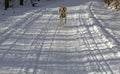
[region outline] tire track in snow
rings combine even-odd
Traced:
[[[83,38],[83,41],[84,41],[84,45],[86,45],[87,48],[88,48],[88,51],[87,52],[88,52],[88,54],[85,54],[88,55],[90,51],[92,52],[92,50],[89,50],[89,48],[91,48],[89,45],[91,44],[89,43],[88,39],[89,40],[87,35],[84,35],[83,31],[81,29],[79,30],[79,25],[80,27],[83,27],[84,25],[80,25],[80,23],[82,24],[84,24],[82,23],[82,20],[78,20],[78,19],[81,19],[82,18],[81,16],[81,13],[80,14],[78,13],[79,15],[76,14],[76,17],[79,17],[79,18],[76,18],[76,20],[78,20],[80,23],[75,23],[78,24],[77,30],[78,29],[78,33],[80,31],[80,36],[81,36],[81,38]],[[90,53],[90,56],[92,56],[92,58],[94,59],[94,61],[96,61],[94,55],[92,55],[92,53]],[[78,40],[80,41],[79,34],[77,34],[78,35]],[[97,63],[96,64],[98,64],[99,67],[99,64]],[[84,18],[84,17],[83,17]],[[79,51],[79,50],[78,50]],[[88,58],[88,57],[87,57]]]
[[[87,34],[84,34],[83,30],[79,28],[78,28],[78,30],[80,32],[81,38],[83,38],[83,41],[85,46],[86,45],[88,52],[91,57],[93,59],[97,66],[98,66],[99,70],[102,70],[100,69],[102,67],[104,72],[105,70],[102,65],[100,64],[100,62],[99,62],[98,58],[96,56],[93,51],[91,50],[92,49],[91,46],[90,46],[91,44],[90,44],[88,36],[89,34],[87,35]],[[84,19],[81,19],[82,18],[81,15],[83,14],[79,13],[79,24],[78,24],[79,26],[84,27],[84,22],[83,21]],[[87,29],[84,29],[87,30]],[[81,10],[82,11],[82,10]],[[84,18],[84,17],[83,18]],[[86,28],[86,27],[85,27]]]
[[[31,17],[27,20],[28,21],[23,24],[23,28],[21,28],[17,27],[21,30],[23,30],[24,28],[24,30],[19,37],[18,36],[16,40],[15,38],[15,40],[11,46],[10,45],[9,49],[7,49],[5,53],[4,52],[0,58],[0,64],[3,60],[4,58],[5,60],[5,56],[9,53],[10,50],[11,52],[12,48],[16,43],[16,42],[20,40],[20,39],[24,34],[24,33],[28,31],[28,30],[33,24],[30,23],[32,22],[38,18],[38,17],[42,16],[45,11],[44,12],[37,14],[32,15],[32,18]],[[17,34],[19,31],[13,31],[13,33]],[[6,40],[7,38],[10,39],[8,37],[10,36],[7,37],[3,40]],[[33,17],[35,19],[32,19]],[[12,34],[11,33],[11,35],[12,35]]]
[[[112,35],[105,29],[103,22],[96,17],[95,17],[95,15],[92,9],[93,2],[91,2],[87,8],[86,12],[88,12],[89,16],[87,17],[92,18],[97,24],[96,24],[100,29],[98,29],[103,31],[99,31],[103,33],[103,35],[105,38],[108,39],[109,44],[106,43],[104,44],[108,48],[109,51],[106,52],[109,52],[111,56],[111,57],[108,58],[108,57],[106,57],[106,55],[104,55],[105,54],[104,51],[99,50],[99,52],[101,52],[101,55],[103,55],[104,60],[106,60],[105,62],[106,62],[106,64],[108,67],[111,73],[111,74],[115,74],[119,72],[119,68],[120,66],[117,67],[117,64],[116,64],[116,66],[112,67],[113,64],[112,64],[112,61],[114,60],[114,61],[117,61],[117,60],[120,61],[120,57],[119,56],[118,57],[116,53],[119,52],[120,48],[119,47],[120,42]],[[100,41],[102,40],[104,42],[104,39],[101,37],[101,39],[99,39]],[[111,59],[111,60],[109,60],[107,61],[107,58],[109,59]],[[113,63],[119,63],[119,62],[113,62]],[[117,67],[117,69],[114,69],[114,67]],[[95,31],[95,29],[94,30]],[[112,59],[114,59],[112,60]],[[97,42],[96,42],[97,43]],[[111,64],[110,63],[111,63]]]
[[[94,42],[96,48],[99,53],[98,52],[97,55],[99,54],[100,54],[98,59],[98,56],[97,58],[96,53],[97,52],[92,51],[91,54],[93,54],[95,58],[97,61],[98,63],[99,61],[99,64],[102,68],[105,73],[108,74],[107,71],[107,70],[105,66],[106,64],[109,70],[110,70],[111,74],[113,74],[113,73],[107,62],[103,56],[103,55],[99,49],[99,46],[98,46],[96,41],[95,43],[96,39],[95,41],[93,34],[92,36],[91,32],[86,24],[87,24],[89,24],[85,22],[87,21],[82,20],[85,24],[84,24],[90,37],[91,37],[93,42]],[[89,38],[86,38],[89,44],[90,51],[92,49],[93,50],[92,46],[91,48],[91,44],[88,39]],[[101,57],[104,61],[105,65],[103,67],[103,63],[100,62],[99,58],[100,58]],[[87,35],[86,37],[88,37]],[[96,32],[96,34],[97,34],[97,33]],[[92,55],[92,57],[93,57],[93,56]]]
[[[33,41],[34,42],[34,46],[32,46],[32,50],[36,51],[36,59],[32,59],[34,60],[33,63],[34,61],[34,65],[29,64],[29,66],[27,66],[25,63],[21,70],[25,68],[23,67],[27,67],[26,69],[29,74],[29,70],[34,70],[33,71],[33,74],[37,74],[38,70],[37,72],[38,68],[39,65],[38,65],[40,61],[39,60],[41,57],[44,44],[45,46],[46,37],[47,39],[47,34],[49,30],[49,28],[52,26],[48,23],[52,20],[53,16],[53,14],[48,16],[50,17],[46,19],[48,19],[48,20],[46,24],[44,24],[45,26],[36,37],[33,38],[38,38],[38,37],[43,36],[42,40],[40,39]],[[29,56],[29,52],[26,56],[27,57],[28,56],[29,58],[28,54]],[[21,72],[20,70],[19,73]],[[48,26],[48,24],[49,24],[49,25]],[[34,40],[35,39],[33,39],[33,40]],[[32,42],[32,44],[33,44],[33,43]],[[26,62],[26,61],[25,60],[25,62]],[[32,68],[33,68],[34,69],[32,69]]]
[[[84,37],[82,36],[82,33],[81,34],[79,34],[80,23],[79,24],[80,20],[79,19],[81,18],[79,17],[81,15],[79,14],[79,9],[78,9],[78,11],[76,11],[76,14],[74,14],[74,19],[73,19],[75,23],[74,24],[77,25],[75,26],[76,27],[76,36],[77,38],[76,38],[76,41],[77,41],[78,45],[75,47],[76,50],[74,51],[76,52],[79,53],[80,58],[79,58],[79,62],[83,64],[79,64],[80,65],[76,64],[76,72],[74,74],[78,73],[77,74],[80,74],[81,73],[81,74],[88,74],[90,72],[88,71],[88,64],[87,63],[89,61],[87,60],[89,58],[89,53],[88,53],[88,50],[85,50],[86,48],[82,47],[82,45],[85,45],[85,46],[88,45],[86,43],[82,43],[82,42],[85,41]],[[83,38],[83,39],[80,39]],[[82,41],[82,40],[84,40]],[[81,44],[83,44],[81,45]],[[79,7],[78,7],[79,8]],[[75,9],[76,9],[76,8]],[[80,44],[81,43],[81,44]],[[82,58],[81,58],[82,57]]]
[[[49,46],[47,57],[48,57],[47,60],[45,61],[48,61],[48,62],[46,62],[46,65],[50,62],[49,61],[49,57],[51,53],[49,53],[53,51],[52,48],[53,44],[55,40],[55,38],[57,31],[61,30],[60,29],[58,24],[57,28],[55,28],[55,30],[53,34],[53,38],[51,39],[50,48]],[[44,73],[44,74],[48,74],[45,72],[47,72],[47,68],[46,70],[47,66],[46,67]],[[52,25],[51,22],[50,25]],[[56,20],[57,22],[57,19]],[[52,74],[53,74],[53,73],[52,72]]]
[[[47,31],[45,30],[49,27],[48,26],[44,24],[44,28],[42,28],[42,30],[37,31],[39,32],[38,35],[34,36],[30,43],[28,44],[32,47],[28,47],[27,49],[32,49],[34,52],[36,48],[37,50],[38,46],[40,46],[38,42],[37,44],[38,40],[37,42],[35,38],[40,37],[38,36],[43,35],[41,34],[45,32],[43,31]],[[33,51],[25,50],[28,52],[24,53],[24,54],[20,62],[16,61],[14,62],[18,62],[17,66],[18,65],[21,67],[18,73],[22,73],[21,72],[24,66],[25,67],[31,67],[33,65],[29,66],[30,65],[26,64],[26,60],[22,60],[25,58],[29,57],[29,53],[31,53]],[[43,15],[40,15],[39,13],[35,14],[38,16],[34,19],[38,19],[36,18],[39,17],[39,14],[42,20]],[[22,36],[26,35],[27,34],[23,33]],[[53,17],[52,16],[51,14],[49,18]],[[46,11],[42,14],[47,14],[45,13]],[[22,64],[20,63],[24,62],[24,64]],[[28,31],[27,29],[26,32]],[[35,51],[38,52],[40,51]],[[33,24],[32,22],[31,24]],[[12,51],[11,49],[10,51]],[[22,67],[20,66],[22,65]],[[32,26],[31,25],[31,27],[32,27]],[[30,29],[30,28],[29,27],[29,29]],[[40,41],[40,40],[39,39],[39,41]],[[33,45],[34,44],[36,45]],[[33,54],[34,53],[32,53],[32,54]],[[21,53],[21,55],[22,55],[22,54]],[[24,57],[24,55],[25,55],[25,56]],[[11,70],[11,72],[12,72],[12,71]]]
[[[88,7],[88,11],[90,15],[90,17],[92,17],[95,21],[95,22],[99,23],[97,24],[105,34],[107,38],[109,38],[110,41],[114,43],[118,46],[120,46],[120,42],[111,34],[108,32],[104,26],[104,22],[103,24],[102,21],[98,19],[92,9],[92,8],[94,0],[93,1],[93,2],[90,3]]]
[[[110,74],[114,74],[109,64],[108,64],[107,60],[104,58],[104,55],[103,52],[99,48],[98,44],[97,43],[96,40],[94,39],[94,35],[91,33],[92,31],[91,32],[89,28],[91,26],[89,25],[90,23],[87,22],[86,24],[86,22],[87,21],[86,19],[85,16],[81,16],[82,17],[80,22],[84,22],[80,24],[84,24],[82,26],[84,26],[86,29],[87,30],[89,36],[90,36],[90,38],[92,38],[92,40],[94,43],[96,48],[98,50],[95,52],[91,50],[95,49],[90,46],[91,44],[88,38],[87,38],[88,36],[87,35],[86,36],[84,35],[85,38],[84,41],[86,40],[87,41],[87,44],[86,45],[88,44],[88,46],[86,47],[91,48],[89,49],[91,51],[90,53],[93,58],[95,57],[95,61],[97,61],[96,64],[99,63],[98,66],[100,65],[105,73],[108,74],[110,72]],[[104,60],[102,62],[101,63],[99,59],[100,57]],[[99,58],[96,56],[96,52],[99,52],[99,53],[97,53],[97,54],[99,54]],[[103,42],[104,43],[104,41],[102,40],[103,38],[99,39],[100,42],[102,40]],[[82,13],[80,13],[81,15],[82,13],[88,13],[88,12],[82,12]],[[108,45],[106,45],[106,43],[104,44],[106,47],[108,47]],[[93,28],[93,29],[96,33],[97,34],[96,30]],[[105,65],[102,62],[104,62],[105,63]],[[82,32],[82,30],[80,32]],[[80,10],[83,11],[83,10]],[[109,69],[109,72],[108,72]],[[81,35],[83,35],[81,34]],[[98,35],[99,36],[99,34]],[[105,66],[106,65],[106,67]],[[84,15],[84,14],[83,15]],[[88,17],[89,18],[89,17]],[[85,19],[84,19],[85,18]],[[85,21],[86,20],[86,21]],[[104,65],[104,66],[103,65]],[[107,68],[106,68],[107,67]]]
[[[42,30],[40,30],[37,32],[37,35],[34,35],[33,39],[31,40],[30,44],[31,48],[29,48],[29,49],[33,50],[33,51],[28,51],[24,57],[26,58],[29,57],[30,54],[36,54],[34,53],[36,51],[36,53],[39,55],[40,58],[40,54],[42,52],[42,49],[40,49],[38,50],[39,47],[40,47],[41,43],[43,47],[43,43],[40,42],[39,41],[41,41],[40,39],[35,39],[41,36],[42,36],[42,33],[43,35],[46,35],[47,32],[48,30],[47,29],[50,27],[50,25],[45,25],[49,23],[49,21],[47,21],[47,23],[46,24],[44,24],[44,28],[42,28]],[[30,64],[27,66],[26,63],[21,67],[20,71],[18,73],[21,73],[22,71],[21,70],[24,69],[24,67],[26,67],[26,70],[27,70],[26,73],[27,73],[27,71],[29,71],[30,68],[32,68],[32,65],[30,66]],[[46,19],[50,20],[52,18],[53,15],[50,15],[49,18]],[[35,66],[37,70],[37,64],[35,63],[36,64]],[[32,73],[37,74],[35,73],[36,71],[35,69],[34,72]],[[46,40],[43,38],[43,42]],[[46,13],[44,13],[44,16]],[[40,19],[42,19],[43,16]],[[45,12],[47,12],[46,10]],[[26,62],[26,60],[25,61]],[[44,33],[44,34],[43,33]],[[38,42],[39,42],[39,43]],[[34,51],[34,52],[33,52]],[[38,60],[37,60],[38,61]]]
[[[76,36],[77,36],[76,40],[78,43],[79,46],[80,44],[80,39],[78,31],[79,27],[78,20],[79,15],[76,14],[79,14],[79,10],[77,11],[76,12],[74,15],[73,19],[74,23],[76,26]],[[87,74],[88,73],[85,65],[84,66],[85,63],[81,65],[76,64],[75,67],[76,65],[76,71],[74,71],[74,74],[77,74],[84,73]],[[87,59],[85,58],[89,58],[85,56],[89,55],[85,52],[83,51],[81,54],[82,49],[81,51],[78,45],[76,48],[75,46],[75,51],[73,51],[80,54],[78,55],[82,57],[83,58],[79,58],[80,63],[81,62],[83,62]],[[76,9],[76,8],[75,7],[75,9]],[[83,56],[84,56],[85,57],[83,57]],[[77,62],[77,59],[76,60]],[[85,72],[83,72],[83,71],[84,71]]]
[[[41,54],[43,50],[43,45],[44,47],[47,36],[48,31],[49,33],[49,29],[51,26],[51,24],[49,24],[52,18],[53,18],[53,13],[50,17],[50,19],[48,19],[48,24],[45,24],[48,26],[46,26],[44,31],[40,33],[45,33],[43,34],[44,38],[43,38],[41,43],[36,45],[35,49],[38,48],[39,48],[39,50],[37,54],[35,55],[37,56],[35,62],[34,71],[33,69],[33,74],[38,74],[37,71],[38,73],[37,69],[38,70],[39,65],[38,65],[40,61],[41,55],[43,54]],[[40,40],[39,39],[39,41],[40,41]],[[50,49],[50,48],[49,47],[49,49]]]
[[[42,9],[38,10],[40,11],[34,11],[34,12],[27,15],[29,17],[24,17],[20,19],[23,19],[19,21],[14,24],[11,25],[5,30],[1,33],[0,34],[1,35],[0,42],[0,46],[5,40],[9,39],[9,37],[13,34],[17,32],[15,31],[22,31],[22,27],[23,28],[28,25],[25,24],[28,24],[29,20],[30,20],[34,17],[34,13],[36,13],[44,10]],[[24,21],[26,22],[23,22]],[[18,24],[17,25],[17,23],[18,23]]]

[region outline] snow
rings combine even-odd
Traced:
[[[32,7],[28,2],[28,5],[22,6],[17,6],[13,8],[9,8],[8,10],[3,10],[1,6],[0,11],[0,64],[0,74],[120,74],[120,25],[119,27],[120,22],[120,20],[119,22],[120,16],[119,11],[112,10],[105,6],[105,5],[102,1],[104,0],[47,0],[41,0],[37,5],[36,7]],[[64,27],[60,26],[58,12],[58,6],[60,6],[63,5],[67,7],[67,22]]]

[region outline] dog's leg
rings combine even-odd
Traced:
[[[61,23],[60,23],[63,28],[64,25],[64,20],[65,19],[61,18]]]
[[[60,26],[62,26],[62,22],[63,22],[62,18],[60,18]]]
[[[65,19],[65,25],[67,21],[67,20],[66,16]]]
[[[62,26],[64,26],[64,19],[62,17]]]

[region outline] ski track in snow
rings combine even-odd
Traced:
[[[46,8],[40,8],[40,9],[23,16],[24,17],[19,17],[19,20],[14,23],[15,24],[8,23],[9,26],[2,26],[2,30],[0,30],[0,74],[119,74],[120,72],[120,60],[118,44],[119,44],[111,34],[109,34],[102,25],[102,24],[98,19],[94,17],[95,15],[96,14],[92,12],[92,2],[87,3],[89,4],[83,4],[78,6],[68,7],[68,17],[67,22],[64,27],[61,27],[59,23],[57,12],[57,8]]]

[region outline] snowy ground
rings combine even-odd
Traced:
[[[119,12],[112,11],[103,5],[102,0],[66,0],[62,2],[55,1],[55,3],[51,4],[48,1],[44,2],[43,6],[38,5],[38,6],[34,8],[32,7],[20,7],[12,9],[11,8],[6,11],[2,10],[0,10],[0,63],[0,74],[120,74],[120,47],[119,49],[120,41],[120,28],[119,24],[120,24],[119,18],[120,20]],[[59,5],[63,5],[67,6],[68,10],[68,15],[67,22],[64,27],[61,27],[59,23],[57,11]]]

